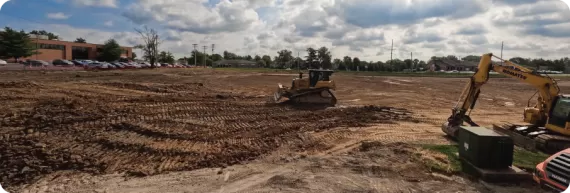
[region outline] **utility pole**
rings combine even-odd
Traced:
[[[207,46],[203,46],[203,51],[204,49],[203,56],[204,54],[203,61],[204,69],[206,66],[206,54],[207,56],[206,51]]]
[[[39,41],[39,35],[38,34],[34,35],[36,36],[36,51],[35,49],[36,60],[38,60],[38,56],[39,52],[37,50],[41,49],[39,47],[39,43],[38,45]]]
[[[193,44],[194,50],[194,55],[195,61],[194,65],[197,66],[197,48],[196,50],[197,44]]]
[[[413,52],[410,52],[410,55],[411,59],[410,57],[411,61],[411,64],[412,72],[415,67],[414,66],[413,56]]]
[[[211,49],[212,53],[211,51],[211,57],[210,55],[212,62],[212,68],[214,65],[213,64],[214,60],[213,62],[213,56],[214,52],[215,44],[213,44],[211,45]]]
[[[299,63],[301,62],[297,60],[298,70],[300,73],[300,66],[301,64]],[[298,59],[299,57],[299,53],[300,53],[298,50]]]
[[[392,38],[391,51],[391,57],[390,64],[391,68],[392,66],[393,60],[392,62],[393,58],[393,40]]]
[[[503,58],[503,48],[504,44],[502,43],[504,43],[502,40],[501,51],[501,58]],[[502,63],[503,63],[502,59],[501,62]]]

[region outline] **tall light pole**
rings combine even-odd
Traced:
[[[206,66],[206,50],[207,46],[203,46],[203,51],[204,49],[203,53],[204,57],[203,55],[203,64],[205,68]]]
[[[501,58],[503,58],[503,49],[504,43],[502,40],[501,51]],[[501,60],[502,65],[503,63],[503,61]]]
[[[393,40],[392,38],[391,51],[391,55],[390,66],[392,69],[393,56],[392,58],[393,52]]]
[[[212,68],[214,65],[213,64],[214,60],[213,62],[213,56],[214,52],[215,44],[213,44],[211,45],[211,49],[212,53],[211,51],[211,57],[210,55],[212,62]]]
[[[197,44],[193,44],[194,50],[194,51],[195,64],[194,64],[196,67],[197,63],[197,49],[196,51]]]

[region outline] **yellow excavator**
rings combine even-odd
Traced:
[[[282,97],[288,98],[292,102],[298,104],[309,104],[328,105],[332,106],[336,105],[337,101],[335,94],[333,92],[336,88],[335,82],[329,78],[334,71],[328,70],[310,69],[308,78],[303,78],[303,73],[299,72],[299,78],[293,79],[291,87],[285,86],[279,83],[277,91],[274,94],[273,98],[275,102],[279,102]]]
[[[491,52],[482,56],[477,70],[468,83],[462,93],[456,106],[452,109],[452,113],[447,122],[442,125],[442,130],[449,136],[455,139],[459,128],[464,122],[472,126],[478,126],[469,116],[474,107],[480,92],[480,88],[488,81],[490,70],[509,77],[514,78],[531,85],[538,90],[535,95],[538,93],[537,102],[534,106],[530,106],[530,101],[534,96],[530,99],[523,113],[524,122],[528,125],[517,125],[509,123],[499,124],[493,125],[493,129],[500,132],[511,136],[516,145],[534,151],[539,150],[548,153],[555,153],[570,147],[570,96],[560,94],[560,90],[555,80],[547,75],[542,75],[535,71],[495,56]],[[499,59],[501,62],[492,62],[493,57]],[[460,106],[459,101],[464,101]]]

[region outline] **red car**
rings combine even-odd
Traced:
[[[569,187],[570,183],[570,148],[568,148],[551,156],[547,159],[536,166],[533,176],[534,181],[538,183],[543,187],[548,187],[561,192],[565,190]]]

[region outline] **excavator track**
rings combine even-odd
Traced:
[[[493,129],[504,134],[508,135],[512,138],[515,145],[530,151],[535,152],[541,151],[545,153],[552,154],[563,150],[570,147],[570,137],[568,137],[553,133],[543,128],[539,127],[535,127],[531,125],[519,125],[508,123],[503,123],[501,124],[494,124]],[[516,130],[522,127],[529,127],[525,130]]]

